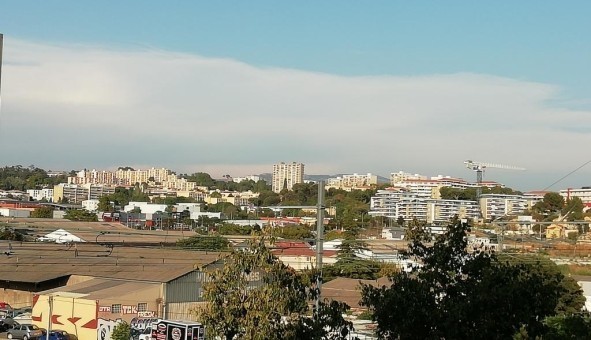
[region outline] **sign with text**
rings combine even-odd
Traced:
[[[138,313],[136,305],[122,305],[121,308],[123,314],[136,314]]]

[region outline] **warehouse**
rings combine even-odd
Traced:
[[[68,244],[12,242],[10,247],[6,241],[1,241],[0,248],[11,249],[9,254],[0,258],[0,289],[0,300],[8,302],[15,307],[32,306],[34,300],[42,296],[74,296],[88,300],[98,301],[98,317],[107,320],[121,320],[130,321],[135,317],[192,318],[190,311],[201,303],[200,293],[204,269],[216,267],[224,253],[214,252],[191,251],[167,248],[147,248],[114,246],[91,243]]]

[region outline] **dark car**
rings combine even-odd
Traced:
[[[75,338],[74,336],[70,334],[66,331],[62,330],[53,330],[49,332],[49,340],[74,340]]]

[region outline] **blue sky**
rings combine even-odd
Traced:
[[[55,119],[67,121],[70,126],[92,130],[81,116],[95,116],[96,102],[84,94],[84,100],[67,98],[68,94],[85,87],[108,92],[111,82],[128,86],[103,98],[119,98],[99,112],[116,117],[129,114],[132,123],[151,109],[132,99],[163,94],[163,103],[178,102],[161,108],[172,121],[189,119],[197,125],[207,112],[237,123],[241,113],[252,118],[238,124],[252,132],[266,124],[284,129],[313,124],[322,115],[325,138],[315,138],[314,134],[277,132],[248,134],[229,127],[228,146],[212,142],[206,130],[189,137],[190,132],[168,144],[145,147],[153,138],[119,136],[118,144],[136,150],[136,156],[103,158],[96,156],[65,157],[66,153],[48,157],[29,152],[3,151],[6,164],[31,163],[47,167],[114,167],[125,161],[137,165],[170,166],[184,172],[205,170],[239,176],[267,169],[276,161],[304,161],[310,173],[371,172],[383,175],[402,170],[430,175],[451,175],[471,179],[473,174],[462,168],[462,161],[468,158],[497,163],[507,163],[528,168],[527,175],[500,171],[484,176],[521,189],[542,189],[589,159],[584,150],[590,141],[591,46],[589,42],[591,1],[368,1],[299,1],[295,2],[255,1],[22,1],[0,3],[0,30],[5,36],[2,121],[0,130],[10,134],[9,122],[43,130],[48,124],[36,126],[37,117],[55,108]],[[40,96],[37,105],[25,102],[26,95],[17,95],[28,82],[61,66],[63,83],[30,84]],[[584,168],[553,189],[591,185],[589,169]],[[209,93],[202,101],[217,99],[192,112],[191,95],[175,97],[190,87]],[[360,154],[380,144],[380,155],[392,155],[387,159],[371,159]],[[355,150],[342,139],[343,132],[358,134],[355,139],[361,147]],[[194,155],[193,150],[181,145],[201,145],[207,150],[189,162],[181,160]],[[429,150],[448,155],[449,160],[434,158],[432,163],[424,160]],[[331,85],[335,92],[305,91],[317,84]],[[144,78],[157,65],[169,71],[151,79]],[[223,102],[250,91],[249,96],[232,107]],[[18,67],[24,59],[53,69]],[[232,147],[246,143],[259,152],[241,152]],[[391,139],[372,128],[387,127],[392,124]],[[125,64],[146,66],[127,75]],[[292,97],[270,91],[275,83]],[[259,104],[272,93],[274,107]],[[359,97],[342,107],[339,97]],[[50,100],[40,95],[59,90],[66,98],[53,93]],[[96,147],[75,146],[75,150],[99,151]],[[79,78],[83,67],[96,71]],[[101,135],[90,136],[90,145],[96,145]],[[554,140],[554,144],[535,143],[540,138]],[[163,84],[150,87],[145,82],[164,80]],[[294,101],[307,104],[292,110]],[[326,148],[322,153],[314,150],[318,145]],[[240,83],[245,76],[256,80]],[[549,153],[554,162],[545,164]],[[433,100],[432,108],[423,105]],[[431,121],[439,125],[425,127]]]

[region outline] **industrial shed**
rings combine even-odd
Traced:
[[[108,296],[118,297],[130,292],[132,284],[150,292],[144,299],[135,303],[148,303],[157,316],[167,316],[167,312],[178,314],[190,303],[198,303],[200,284],[203,277],[201,272],[204,268],[215,264],[224,254],[215,252],[191,251],[167,248],[148,248],[116,246],[112,247],[94,243],[68,244],[12,242],[10,254],[0,257],[0,293],[0,301],[5,301],[16,307],[32,305],[34,295],[44,292],[77,292],[88,295],[92,290],[96,294],[108,294],[98,296],[105,301],[111,301]],[[0,249],[8,249],[8,241],[0,241]],[[160,307],[154,305],[158,298]]]

